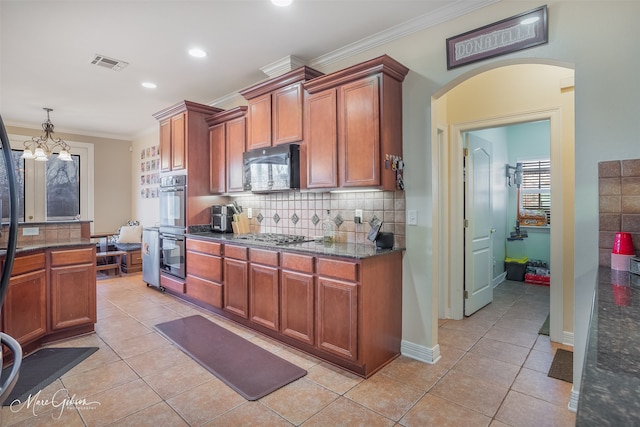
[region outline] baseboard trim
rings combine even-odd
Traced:
[[[420,361],[431,364],[434,364],[441,359],[439,344],[431,348],[430,348],[413,343],[403,340],[401,342],[401,355]]]
[[[562,344],[567,345],[573,346],[574,344],[574,334],[573,332],[563,331]]]
[[[506,271],[504,272],[498,276],[495,277],[492,282],[492,287],[494,288],[504,281],[505,280],[506,280],[507,273]]]
[[[568,410],[572,411],[573,412],[577,412],[579,393],[579,391],[577,391],[572,387],[570,399],[568,405]]]

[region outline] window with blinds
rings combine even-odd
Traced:
[[[546,213],[547,219],[547,223],[551,224],[551,189],[550,160],[540,160],[538,161],[527,161],[521,162],[523,170],[521,189],[521,196],[520,205],[522,210],[542,210]]]

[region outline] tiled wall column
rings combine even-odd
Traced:
[[[611,253],[616,232],[631,232],[636,255],[640,254],[640,159],[632,160],[608,161],[598,163],[599,185],[599,265],[611,267]]]

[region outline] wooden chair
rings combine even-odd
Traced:
[[[116,269],[116,276],[121,276],[121,270],[122,256],[127,252],[115,250],[117,251],[108,251],[96,252],[96,270],[98,271]]]

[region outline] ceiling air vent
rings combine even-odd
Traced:
[[[126,67],[129,63],[122,61],[104,56],[105,55],[96,54],[90,62],[95,65],[111,69],[115,71],[119,71]]]

